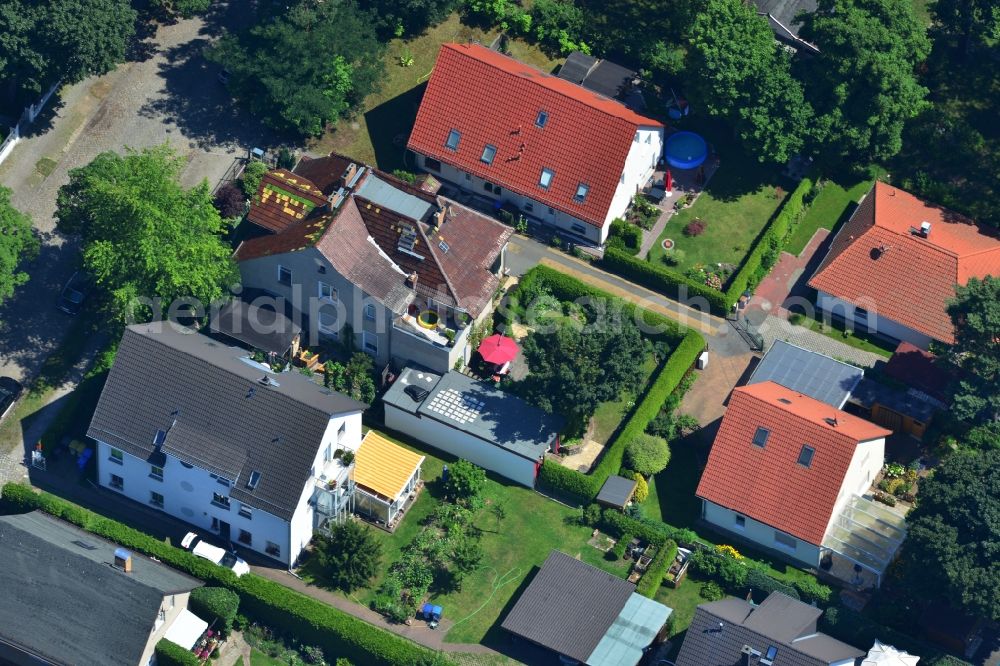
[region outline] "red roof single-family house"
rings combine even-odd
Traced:
[[[770,381],[735,388],[695,494],[703,500],[703,518],[711,524],[744,540],[777,551],[808,566],[820,566],[824,555],[839,555],[859,564],[878,576],[889,562],[902,538],[888,520],[881,534],[875,534],[862,522],[851,519],[860,512],[880,510],[862,496],[867,492],[883,464],[885,439],[892,432],[816,399]]]
[[[949,210],[926,201],[886,183],[876,182],[851,218],[835,236],[827,255],[808,284],[817,290],[817,307],[860,327],[899,341],[906,341],[924,349],[934,340],[950,344],[955,342],[954,328],[946,310],[947,301],[954,297],[956,285],[966,285],[971,277],[1000,276],[1000,235],[994,230],[977,224]]]
[[[636,191],[650,179],[662,152],[664,126],[659,122],[636,113],[619,101],[534,68],[479,44],[443,44],[425,93],[408,144],[420,166],[450,184],[512,208],[591,242],[603,243],[610,220],[624,213]]]

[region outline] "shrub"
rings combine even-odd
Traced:
[[[677,554],[677,544],[669,540],[660,546],[656,554],[638,583],[636,587],[636,592],[649,598],[654,598]]]
[[[674,248],[662,256],[662,261],[669,266],[677,266],[684,263],[686,256],[685,250]]]
[[[192,591],[190,597],[190,605],[192,612],[214,625],[216,629],[228,634],[231,629],[239,608],[239,596],[234,592],[226,588],[206,586],[197,588]]]
[[[683,228],[683,232],[686,236],[693,237],[701,235],[707,227],[707,224],[703,221],[699,219],[694,219]]]
[[[484,469],[466,460],[459,460],[449,466],[447,479],[443,484],[446,495],[459,503],[474,503],[480,496],[486,484],[486,475]]]
[[[715,601],[723,598],[725,594],[721,587],[714,581],[709,581],[703,585],[699,593],[700,596],[708,601]]]
[[[222,218],[227,219],[234,218],[243,214],[246,206],[246,197],[241,189],[232,183],[227,183],[219,188],[214,197],[213,204]]]
[[[624,557],[625,551],[628,545],[634,537],[631,533],[623,533],[618,538],[614,546],[610,550],[605,553],[605,559],[613,561],[621,560]]]
[[[662,522],[644,518],[635,518],[610,508],[604,510],[599,527],[605,532],[613,536],[618,536],[628,533],[638,537],[642,540],[652,544],[661,545],[668,540],[672,540],[676,543],[690,545],[696,540],[697,536],[694,532],[688,529],[675,527]]]
[[[739,561],[744,559],[743,555],[739,553],[737,549],[730,545],[721,544],[716,546],[715,550],[719,555]]]
[[[660,437],[642,432],[629,441],[625,448],[625,454],[624,458],[629,467],[646,476],[651,476],[663,470],[670,461],[670,450],[667,441]]]
[[[611,224],[609,234],[610,240],[619,240],[622,247],[634,254],[640,249],[642,241],[642,230],[638,227],[620,218],[616,218]]]
[[[155,653],[158,666],[199,666],[201,661],[190,651],[183,648],[176,644],[171,642],[164,638],[159,641],[155,647]]]
[[[876,492],[874,495],[874,499],[877,501],[887,505],[888,506],[895,506],[897,502],[896,498],[894,496],[887,494],[883,492]]]
[[[639,472],[634,472],[633,477],[637,483],[635,492],[633,497],[634,497],[635,502],[640,503],[644,502],[648,498],[649,492],[648,482],[647,482],[645,477]]]
[[[269,170],[267,165],[263,161],[253,160],[247,164],[241,176],[241,187],[246,197],[251,199],[256,196],[260,183],[264,176]]]
[[[277,164],[279,168],[290,170],[294,168],[297,160],[295,153],[283,145],[279,150],[277,158]]]
[[[238,578],[231,571],[120,523],[100,516],[47,493],[35,493],[30,487],[9,483],[3,486],[1,506],[5,510],[15,509],[24,512],[38,509],[63,518],[94,534],[134,551],[155,557],[166,564],[212,584],[228,587],[240,595],[242,613],[258,622],[295,636],[304,643],[320,646],[326,653],[343,655],[357,663],[375,666],[408,666],[412,664],[430,664],[434,654],[428,650],[396,635],[378,628],[311,597],[251,573]],[[456,666],[452,660],[438,656],[434,666]]]
[[[800,599],[798,592],[792,587],[781,582],[762,571],[756,568],[750,568],[747,573],[746,580],[746,586],[755,593],[759,592],[761,594],[755,596],[759,602],[772,592],[780,592],[796,600]]]
[[[366,585],[380,569],[382,556],[382,545],[367,526],[357,521],[348,520],[335,524],[327,534],[319,534],[314,539],[314,555],[323,571],[323,575],[333,586],[348,592]]]
[[[601,506],[595,503],[591,503],[582,509],[582,516],[581,520],[582,524],[589,526],[595,526],[601,522]]]
[[[822,606],[829,604],[833,597],[833,590],[828,586],[823,584],[811,577],[807,578],[798,578],[792,581],[792,585],[796,590],[802,600],[808,603],[815,603]]]
[[[719,315],[726,315],[728,307],[725,296],[718,291],[710,288],[701,283],[669,268],[639,259],[619,249],[608,248],[598,265],[609,272],[619,275],[676,300],[691,301],[692,306],[699,306],[698,299],[703,299],[707,310]]]

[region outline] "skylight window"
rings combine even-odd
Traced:
[[[770,645],[767,650],[764,656],[759,659],[760,663],[766,666],[770,666],[773,662],[776,657],[778,649],[775,645]]]
[[[756,446],[762,448],[764,448],[767,442],[769,435],[770,434],[768,430],[762,427],[758,427],[753,437],[752,443]]]
[[[247,483],[247,489],[254,490],[258,484],[261,477],[261,472],[255,470],[251,472],[249,479]]]
[[[493,161],[496,155],[497,149],[495,146],[487,144],[484,148],[481,158],[481,161],[487,164],[492,164]]]
[[[535,121],[536,126],[540,128],[544,128],[547,124],[548,116],[547,112],[543,111],[539,111]]]
[[[439,243],[439,247],[443,252],[447,253],[450,249],[450,245],[442,239]]]
[[[541,174],[539,182],[540,187],[547,190],[550,186],[554,176],[554,172],[547,168],[543,168]]]
[[[154,436],[154,441],[153,439],[154,446],[159,447],[165,442],[166,436],[166,432],[162,430],[157,430]]]
[[[445,144],[447,148],[453,151],[457,151],[457,150],[461,137],[460,133],[456,129],[451,129],[449,133]]]
[[[815,452],[814,448],[807,445],[803,445],[798,458],[797,463],[807,468],[811,467],[811,463]]]
[[[583,202],[589,192],[589,185],[582,183],[580,183],[577,188],[574,198],[575,201],[579,202]]]

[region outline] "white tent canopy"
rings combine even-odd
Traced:
[[[185,608],[168,629],[165,635],[166,639],[178,645],[186,650],[191,650],[208,627],[208,623],[197,616]]]
[[[883,644],[877,639],[860,666],[915,666],[921,657],[912,655],[904,651],[898,650],[892,646]]]

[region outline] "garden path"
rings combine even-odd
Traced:
[[[693,195],[692,205],[718,168],[719,164],[716,160],[707,164],[705,168],[705,178],[699,185],[697,181],[699,172],[692,170],[685,171],[679,170],[673,171],[673,191],[672,196],[665,197],[658,206],[662,212],[651,230],[643,230],[643,238],[637,256],[641,258],[647,257],[650,249],[654,246],[670,219],[677,211],[674,207],[674,203],[687,194]],[[664,178],[664,172],[659,170],[654,173],[654,179],[658,180]]]

